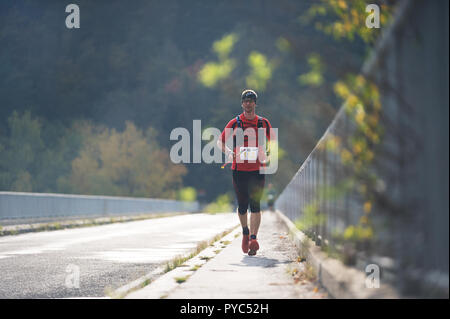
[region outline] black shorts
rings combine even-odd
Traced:
[[[259,171],[241,171],[233,170],[233,186],[235,191],[239,206],[238,210],[241,215],[247,213],[248,206],[250,205],[250,211],[253,213],[260,213],[260,203],[264,187],[265,181],[265,174],[260,174]]]

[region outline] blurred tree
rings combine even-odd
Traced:
[[[274,64],[269,62],[266,57],[261,53],[256,51],[252,51],[248,57],[248,64],[251,69],[250,74],[246,78],[246,86],[255,89],[259,91],[263,91],[266,87],[267,83],[271,78],[273,72]]]
[[[26,191],[31,191],[35,188],[33,179],[29,173],[36,170],[40,155],[44,149],[44,144],[41,137],[41,133],[42,123],[37,119],[33,119],[30,112],[25,112],[22,116],[18,112],[14,112],[8,119],[8,124],[9,132],[8,136],[2,136],[0,140],[0,150],[2,150],[0,158],[0,187],[5,190]]]
[[[342,0],[320,0],[309,8],[305,14],[300,17],[301,22],[307,24],[314,24],[315,28],[322,31],[338,40],[345,39],[352,41],[357,37],[363,40],[365,43],[373,45],[381,32],[381,28],[367,28],[366,23],[368,14],[366,11],[367,1],[361,0],[354,0],[350,1]],[[381,0],[371,1],[370,4],[379,6],[380,10],[380,26],[387,23],[392,11],[392,6],[387,3],[392,1]]]
[[[213,214],[217,213],[230,212],[232,211],[231,198],[230,194],[226,193],[218,196],[215,201],[207,205],[203,210],[207,213]]]
[[[228,58],[237,40],[237,36],[234,32],[230,34],[226,35],[213,43],[213,50],[217,55],[220,62],[210,62],[206,63],[198,73],[198,78],[201,83],[207,87],[213,87],[217,85],[220,81],[229,77],[231,73],[235,67],[235,60]]]
[[[168,136],[174,127],[191,128],[193,119],[201,119],[203,127],[223,128],[228,120],[241,112],[240,94],[245,87],[254,86],[260,95],[258,113],[269,118],[273,126],[280,128],[279,146],[287,152],[279,164],[279,174],[273,177],[278,190],[283,188],[312,149],[335,114],[338,103],[333,91],[333,84],[345,72],[359,69],[365,54],[365,42],[357,35],[353,41],[335,41],[313,25],[318,19],[324,26],[340,17],[335,14],[324,16],[310,14],[311,24],[299,24],[299,17],[305,14],[312,5],[333,6],[323,1],[263,1],[251,0],[246,3],[223,1],[208,2],[197,0],[186,2],[168,0],[163,2],[140,0],[129,2],[112,0],[107,3],[79,0],[83,24],[79,30],[67,30],[60,18],[66,4],[55,1],[42,2],[5,0],[0,2],[0,84],[0,136],[8,136],[6,119],[15,110],[22,113],[28,108],[44,122],[41,133],[45,137],[45,150],[36,164],[40,169],[28,170],[34,191],[59,190],[69,192],[71,187],[63,177],[72,171],[71,161],[78,155],[82,137],[73,123],[81,118],[122,132],[129,120],[142,130],[150,126],[160,133],[155,138],[162,149],[172,146]],[[188,165],[183,185],[206,190],[205,200],[211,200],[226,192],[229,179],[216,165]],[[320,60],[315,58],[308,60],[315,53],[320,53]],[[14,181],[9,180],[5,185],[9,189]],[[9,161],[0,154],[0,161]],[[27,180],[22,173],[22,182]]]
[[[322,85],[324,80],[323,77],[324,70],[324,66],[322,62],[321,61],[320,55],[313,53],[308,58],[308,63],[311,67],[311,71],[305,74],[300,75],[298,79],[300,84],[303,85],[309,85],[313,87],[318,87]]]
[[[196,201],[197,199],[197,193],[194,187],[184,187],[178,191],[177,198],[178,200],[191,202],[192,201]]]
[[[177,189],[181,186],[182,177],[186,172],[186,168],[182,165],[175,165],[171,163],[167,151],[160,148],[155,138],[155,131],[151,128],[147,130],[145,134],[132,123],[127,121],[125,130],[121,133],[104,127],[94,127],[89,123],[84,123],[84,143],[79,156],[72,161],[72,174],[60,182],[70,186],[72,193],[145,197],[175,198]]]

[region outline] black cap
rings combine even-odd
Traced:
[[[245,99],[253,99],[256,103],[257,97],[257,95],[255,91],[248,89],[246,90],[244,90],[241,95],[241,101],[243,101]]]

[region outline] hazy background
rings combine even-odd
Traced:
[[[357,73],[379,33],[377,29],[358,30],[354,28],[358,19],[366,19],[365,2],[325,1],[131,1],[75,1],[80,8],[81,29],[68,29],[65,24],[67,3],[60,1],[7,1],[0,2],[0,190],[134,196],[188,199],[196,198],[205,202],[233,199],[230,169],[220,170],[220,164],[172,164],[168,154],[174,142],[169,139],[171,129],[184,126],[191,132],[194,118],[202,121],[202,128],[216,127],[222,130],[229,120],[241,113],[240,95],[244,88],[254,88],[259,94],[257,113],[269,119],[273,127],[279,128],[279,168],[277,174],[267,178],[281,192],[313,148],[333,118],[341,103],[333,91],[333,85],[347,73]]]

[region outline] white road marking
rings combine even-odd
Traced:
[[[125,224],[113,224],[98,226],[95,230],[101,231],[101,234],[92,235],[93,228],[68,229],[43,233],[33,233],[4,238],[0,238],[0,259],[23,255],[41,254],[46,252],[66,250],[70,246],[97,241],[108,241],[114,238],[153,234],[156,239],[163,237],[174,228],[174,238],[168,241],[161,238],[151,243],[152,247],[142,249],[124,248],[107,251],[93,252],[90,256],[80,257],[84,259],[102,259],[106,260],[131,263],[138,262],[153,262],[164,261],[196,247],[197,243],[206,237],[212,236],[223,230],[223,224],[233,225],[237,223],[237,218],[231,214],[208,215],[203,213],[194,215],[185,215],[166,218],[129,222]],[[20,244],[28,246],[27,248],[7,251],[1,251],[2,245]],[[188,225],[194,224],[196,229],[183,229]],[[54,242],[43,244],[38,244],[42,240]],[[28,247],[37,242],[37,247]],[[70,235],[70,238],[63,238]],[[207,225],[203,227],[196,226]]]

